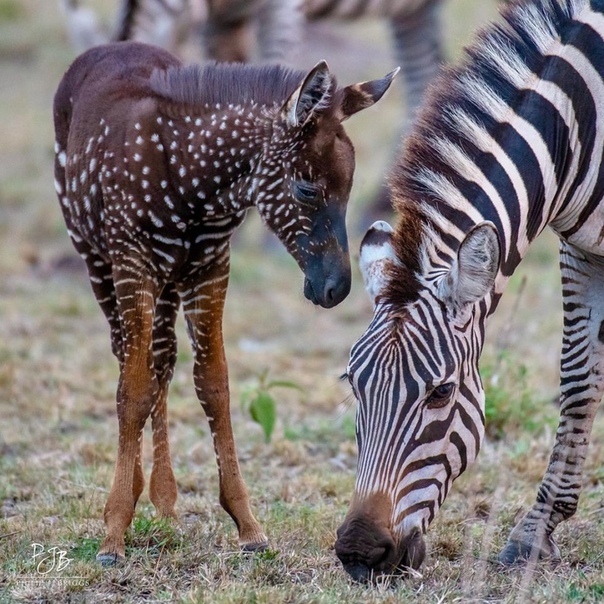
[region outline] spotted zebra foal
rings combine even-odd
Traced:
[[[376,102],[390,86],[394,72],[382,79],[340,88],[323,61],[306,74],[277,67],[221,66],[185,67],[167,51],[140,43],[126,42],[94,47],[75,60],[60,83],[53,103],[56,135],[55,185],[70,237],[87,266],[93,291],[110,324],[112,349],[119,362],[120,374],[117,395],[119,438],[114,479],[104,512],[107,534],[96,559],[111,564],[124,557],[124,536],[145,483],[141,461],[143,427],[150,414],[153,434],[153,463],[149,495],[160,517],[175,517],[177,490],[169,453],[166,399],[176,357],[175,319],[181,302],[194,352],[194,382],[213,436],[220,481],[220,501],[237,525],[241,547],[252,550],[266,546],[266,537],[252,514],[239,468],[230,421],[227,369],[222,340],[222,315],[228,280],[230,236],[253,205],[270,229],[274,231],[305,273],[304,295],[326,309],[343,301],[350,289],[350,268],[344,217],[354,170],[354,150],[341,121]]]
[[[469,50],[461,67],[448,71],[436,86],[390,180],[399,222],[394,232],[385,222],[377,223],[367,234],[361,247],[361,267],[375,306],[373,320],[351,351],[347,374],[358,402],[357,419],[358,470],[352,503],[338,534],[335,551],[350,575],[361,582],[403,567],[419,568],[426,551],[423,537],[458,476],[475,460],[484,437],[485,397],[478,369],[488,317],[495,311],[504,287],[535,238],[548,225],[559,235],[564,314],[560,388],[560,420],[551,457],[534,505],[514,528],[499,558],[505,564],[529,558],[561,556],[552,536],[557,525],[575,513],[581,488],[582,472],[593,421],[604,390],[604,24],[604,0],[522,0],[505,7],[501,24],[487,29]]]

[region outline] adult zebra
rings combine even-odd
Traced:
[[[559,235],[564,308],[564,325],[561,364],[560,419],[555,445],[534,505],[514,528],[499,559],[506,564],[530,556],[559,557],[552,534],[557,525],[575,512],[581,487],[581,475],[595,412],[604,391],[604,46],[604,0],[524,0],[503,9],[502,24],[489,27],[467,51],[465,64],[442,75],[390,181],[399,219],[395,232],[385,223],[377,223],[367,234],[361,246],[361,268],[375,304],[373,321],[352,349],[347,373],[358,402],[357,420],[358,472],[351,505],[336,542],[336,552],[348,572],[357,580],[365,580],[402,566],[419,567],[425,555],[424,535],[454,481],[475,459],[484,435],[484,393],[478,370],[487,319],[494,312],[505,285],[536,236],[548,225]]]

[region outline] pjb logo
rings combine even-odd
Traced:
[[[59,573],[66,569],[73,560],[66,557],[67,552],[56,547],[51,547],[47,549],[41,544],[37,543],[32,543],[33,553],[32,560],[36,565],[35,567],[38,574],[45,575],[53,572]]]

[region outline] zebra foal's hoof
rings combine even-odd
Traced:
[[[241,551],[244,553],[250,553],[263,552],[268,549],[268,541],[263,541],[261,542],[245,543],[240,545]]]
[[[111,553],[98,553],[96,557],[96,561],[104,567],[113,567],[119,565],[125,561],[125,556],[117,553]]]

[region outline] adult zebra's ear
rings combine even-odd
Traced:
[[[323,60],[318,63],[306,76],[298,88],[292,93],[283,106],[281,110],[282,115],[288,125],[292,127],[299,127],[305,124],[319,112],[329,106],[335,84],[333,76],[329,71],[327,63]]]
[[[374,307],[380,295],[382,295],[387,282],[388,265],[397,261],[391,240],[393,229],[386,221],[376,221],[368,230],[361,243],[359,265],[366,289],[370,297]]]
[[[459,247],[457,256],[449,272],[440,283],[439,294],[444,303],[456,314],[484,298],[492,290],[500,265],[500,244],[497,231],[492,222],[483,222],[474,227],[466,236]]]
[[[358,83],[344,88],[341,102],[337,112],[340,121],[344,121],[354,114],[373,105],[383,96],[390,86],[394,78],[401,68],[398,67],[381,79]]]

